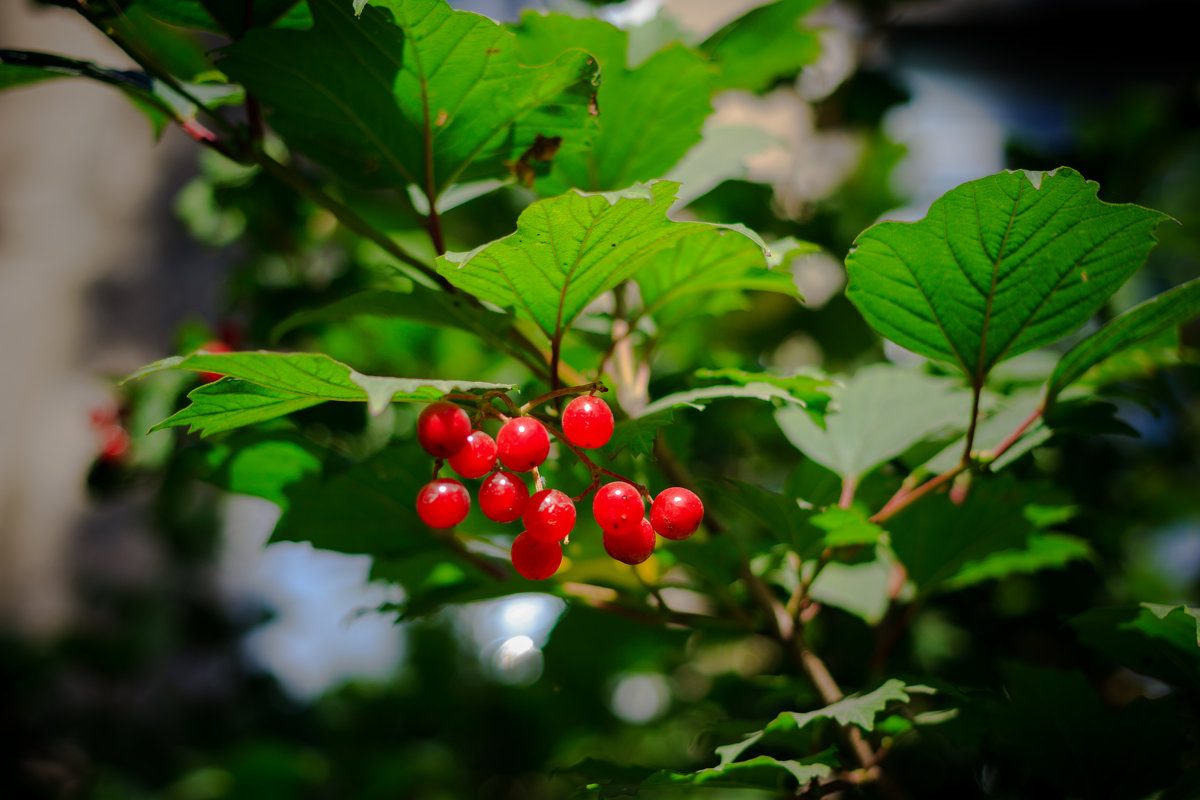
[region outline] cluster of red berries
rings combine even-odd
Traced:
[[[545,424],[533,416],[516,416],[505,420],[494,440],[485,431],[473,429],[466,411],[451,402],[439,401],[424,408],[417,421],[417,438],[422,447],[436,459],[446,459],[450,467],[463,478],[484,478],[478,493],[480,509],[488,519],[504,524],[521,520],[524,528],[512,544],[511,557],[514,568],[524,577],[537,580],[552,576],[563,562],[562,544],[576,523],[576,500],[558,489],[543,488],[532,495],[518,473],[532,471],[548,457],[550,442]],[[615,481],[598,488],[593,501],[593,516],[603,532],[605,550],[615,559],[631,565],[646,561],[654,550],[656,533],[668,539],[685,539],[697,530],[704,514],[700,499],[687,489],[671,487],[654,498],[647,518],[645,504],[650,495],[629,482]],[[600,397],[579,395],[566,406],[561,417],[563,438],[576,448],[593,449],[605,445],[614,433],[614,419],[611,409]],[[468,516],[471,494],[458,479],[436,477],[419,491],[416,503],[418,516],[430,527],[441,529],[455,526]]]

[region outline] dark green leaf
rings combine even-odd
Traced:
[[[517,29],[518,57],[524,63],[545,63],[567,48],[581,47],[597,58],[602,72],[596,98],[601,128],[589,150],[556,156],[549,175],[539,186],[543,194],[559,194],[572,188],[588,191],[613,190],[664,176],[700,138],[700,126],[712,110],[713,72],[702,56],[678,44],[666,47],[635,68],[627,67],[628,34],[602,20],[525,12]]]
[[[662,770],[652,775],[641,784],[645,788],[676,786],[701,786],[707,788],[737,788],[779,790],[792,788],[787,781],[789,777],[798,782],[799,786],[804,786],[813,780],[828,777],[832,772],[831,766],[823,763],[804,763],[793,760],[780,760],[763,755],[749,759],[691,773],[681,773],[670,770]]]
[[[849,283],[847,295],[878,333],[921,355],[955,364],[978,386],[996,363],[1058,340],[1081,326],[1142,264],[1155,241],[1155,228],[1167,215],[1133,205],[1112,205],[1096,199],[1097,187],[1066,167],[1047,173],[1007,172],[963,184],[935,201],[925,219],[915,223],[881,222],[859,236],[847,260]]]
[[[613,457],[623,448],[627,447],[631,455],[638,457],[646,456],[652,453],[659,429],[674,422],[674,409],[666,409],[650,414],[618,422],[608,445],[608,451]]]
[[[840,388],[825,390],[834,397],[821,428],[803,409],[785,407],[776,411],[776,419],[788,439],[805,455],[847,479],[856,480],[926,438],[938,433],[965,429],[969,421],[971,402],[970,393],[951,380],[932,377],[914,369],[878,364],[861,369]]]
[[[703,45],[703,51],[716,61],[720,71],[719,86],[723,89],[739,88],[757,92],[770,87],[777,79],[795,75],[803,67],[814,62],[820,54],[820,40],[816,31],[801,25],[800,18],[820,4],[820,0],[778,0],[751,11],[713,34]]]
[[[1073,618],[1070,622],[1082,642],[1135,671],[1193,691],[1200,691],[1200,609],[1181,605],[1173,606],[1142,603],[1134,606],[1092,609]]]
[[[518,315],[536,322],[549,339],[560,335],[592,300],[636,273],[664,250],[689,237],[701,238],[712,247],[723,237],[747,238],[761,249],[765,244],[744,227],[675,222],[667,217],[677,185],[664,180],[615,193],[585,195],[574,192],[532,204],[519,216],[517,232],[467,253],[448,253],[437,260],[437,268],[451,283],[495,305],[514,308]]]
[[[302,395],[290,391],[272,388],[234,379],[225,379],[196,388],[188,394],[190,405],[152,427],[149,432],[171,427],[187,426],[189,433],[199,432],[204,436],[253,424],[282,416],[324,402],[324,398]]]
[[[1118,316],[1095,333],[1075,345],[1058,363],[1049,379],[1046,390],[1046,404],[1051,405],[1062,390],[1083,376],[1089,369],[1124,349],[1166,330],[1172,329],[1200,314],[1200,279],[1196,279],[1148,300]]]
[[[309,32],[256,28],[224,51],[221,68],[250,89],[267,109],[269,121],[287,142],[345,178],[374,186],[417,185],[432,201],[452,184],[500,176],[539,137],[563,137],[562,154],[585,147],[595,124],[588,111],[596,69],[593,60],[582,49],[556,54],[541,66],[527,67],[517,63],[515,36],[479,14],[452,10],[443,0],[378,0],[356,17],[349,0],[309,0],[315,22]]]
[[[293,434],[282,432],[261,433],[246,431],[227,438],[204,454],[206,480],[230,492],[255,496],[270,500],[282,508],[286,508],[288,487],[307,477],[319,474],[322,469],[323,452],[316,445]]]
[[[988,580],[996,580],[1015,574],[1031,574],[1049,569],[1060,569],[1073,561],[1094,559],[1094,554],[1089,544],[1084,540],[1074,536],[1031,532],[1020,549],[1007,549],[992,553],[963,565],[954,576],[943,583],[942,588],[947,591],[953,591]]]

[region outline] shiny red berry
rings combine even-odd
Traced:
[[[571,401],[564,410],[562,417],[563,432],[569,442],[580,447],[589,449],[602,447],[611,439],[614,429],[614,419],[612,411],[605,401],[596,396],[580,396]]]
[[[464,410],[449,402],[439,401],[426,406],[418,417],[417,426],[417,437],[420,444],[430,455],[439,458],[448,458],[455,455],[465,446],[471,430],[470,419]]]
[[[440,529],[453,527],[462,521],[467,516],[470,506],[470,494],[460,481],[445,478],[433,480],[422,488],[417,497],[417,512],[422,521],[431,527]]]
[[[495,464],[497,455],[496,443],[491,436],[482,431],[477,430],[470,433],[463,448],[448,459],[448,464],[456,473],[465,478],[479,478],[491,471]]]
[[[501,428],[496,439],[499,460],[507,469],[517,472],[529,471],[543,463],[548,456],[549,448],[549,437],[543,425],[536,419],[529,417],[519,417],[508,420]]]
[[[663,537],[675,540],[686,539],[697,530],[703,518],[704,510],[700,499],[691,491],[678,487],[671,487],[661,492],[653,501],[649,515],[649,519],[654,531]]]
[[[633,565],[639,564],[647,560],[653,552],[655,543],[654,531],[649,521],[643,518],[635,532],[618,534],[605,530],[603,536],[603,544],[607,553],[613,558],[626,564]]]
[[[573,500],[562,491],[555,489],[545,489],[538,492],[531,497],[523,515],[523,521],[526,528],[526,534],[541,541],[558,542],[565,538],[572,530],[576,521],[576,510]]]
[[[637,531],[645,515],[644,502],[636,488],[629,483],[618,481],[603,486],[597,491],[593,500],[593,514],[597,523],[605,533],[629,534]]]
[[[511,551],[511,560],[516,571],[527,579],[538,580],[548,578],[557,571],[563,559],[562,548],[559,543],[542,541],[530,536],[528,532],[523,532],[514,539]]]
[[[517,475],[503,471],[498,471],[484,479],[478,494],[480,509],[487,518],[495,522],[508,523],[521,518],[529,500],[529,491],[525,484]]]

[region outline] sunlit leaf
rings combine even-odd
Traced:
[[[288,143],[346,178],[374,186],[416,185],[431,199],[455,183],[499,177],[538,137],[563,137],[562,153],[585,147],[595,123],[589,111],[596,69],[595,61],[583,50],[560,51],[537,67],[518,64],[514,34],[479,14],[452,10],[444,0],[377,0],[356,17],[349,0],[309,0],[315,26],[307,31],[256,28],[225,50],[218,66],[253,92],[267,110],[270,123]]]
[[[543,194],[559,194],[571,188],[589,191],[613,190],[664,176],[700,138],[701,125],[713,109],[709,99],[714,87],[714,71],[701,55],[679,44],[670,45],[631,70],[627,65],[628,33],[598,19],[526,12],[517,27],[518,57],[525,63],[544,63],[567,48],[582,47],[599,61],[601,76],[596,98],[601,128],[588,151],[558,154],[547,177],[538,184]]]
[[[758,91],[768,88],[776,79],[794,75],[803,67],[815,61],[820,54],[820,42],[817,32],[802,25],[799,19],[819,5],[821,0],[778,0],[753,10],[713,34],[702,46],[705,53],[715,60],[720,71],[719,84],[722,89],[737,88]]]
[[[883,222],[860,234],[847,260],[849,297],[876,331],[915,353],[954,364],[977,386],[997,362],[1056,341],[1079,327],[1141,266],[1155,241],[1154,231],[1167,215],[1133,205],[1112,205],[1096,199],[1098,187],[1066,167],[1048,173],[1006,172],[960,185],[933,203],[927,216],[917,223]]]
[[[514,309],[519,316],[534,321],[551,340],[561,334],[593,299],[635,274],[663,251],[688,237],[702,238],[712,247],[723,237],[746,240],[761,249],[765,244],[744,227],[675,222],[667,217],[677,186],[670,182],[660,181],[614,193],[585,195],[574,192],[533,203],[519,216],[517,232],[468,253],[448,253],[437,260],[438,271],[455,285],[495,305]]]

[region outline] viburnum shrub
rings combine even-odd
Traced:
[[[410,684],[450,687],[433,700],[439,723],[478,711],[521,727],[504,748],[444,747],[455,787],[405,784],[395,795],[521,793],[531,771],[546,771],[546,796],[611,797],[662,791],[755,790],[787,796],[1195,797],[1182,767],[1196,763],[1196,609],[1128,595],[1116,518],[1093,510],[1098,494],[1070,456],[1082,436],[1130,431],[1105,395],[1136,396],[1144,376],[1182,361],[1178,328],[1200,312],[1200,281],[1185,283],[1135,305],[1119,291],[1148,258],[1166,213],[1099,200],[1099,187],[1070,168],[1004,171],[951,188],[916,222],[873,221],[901,202],[884,188],[898,149],[877,124],[852,132],[863,161],[829,203],[765,184],[747,160],[783,143],[755,125],[707,125],[716,99],[758,110],[803,100],[784,85],[822,51],[807,0],[766,2],[702,40],[663,19],[633,34],[598,19],[532,12],[507,25],[431,0],[308,0],[304,3],[141,0],[76,6],[140,66],[118,71],[48,53],[0,49],[0,87],[74,75],[118,86],[159,126],[174,122],[206,152],[202,173],[180,206],[190,230],[214,244],[240,243],[235,299],[251,345],[231,353],[194,345],[140,370],[129,384],[129,426],[156,431],[137,468],[198,478],[278,505],[272,539],[372,557],[371,579],[398,583],[402,621],[431,617],[440,608],[538,591],[566,604],[541,653],[540,633],[513,635],[486,662],[502,671],[537,660],[542,677],[491,706],[474,683],[457,693],[449,668]],[[878,76],[850,82],[808,119],[850,125],[882,102]],[[832,254],[845,262],[845,297],[811,315],[795,281]],[[179,369],[225,377],[210,383],[171,379]],[[335,758],[295,775],[348,770]],[[523,750],[522,736],[541,729],[555,736]],[[409,775],[389,761],[370,775]]]

